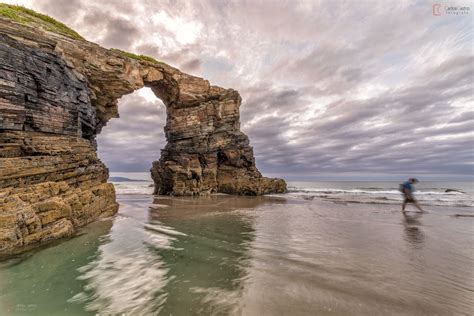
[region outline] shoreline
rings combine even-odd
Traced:
[[[177,313],[193,310],[209,313],[218,311],[228,314],[285,314],[291,310],[300,314],[339,314],[365,315],[383,311],[387,314],[416,314],[425,315],[469,312],[469,292],[474,280],[465,276],[474,258],[471,253],[473,238],[471,218],[452,217],[459,209],[436,207],[428,215],[409,212],[405,217],[398,208],[356,204],[344,205],[319,200],[287,199],[282,196],[245,197],[230,195],[216,195],[204,198],[139,195],[116,195],[120,205],[118,215],[91,224],[81,229],[79,235],[0,263],[0,292],[5,293],[0,300],[36,304],[37,313],[49,313],[66,308],[80,315],[87,311],[95,313],[145,313],[157,310]],[[142,299],[139,305],[128,292],[130,288],[140,289]],[[28,295],[33,284],[51,284],[48,289],[36,289],[36,296]],[[69,292],[61,288],[67,284],[76,290]],[[38,269],[46,263],[48,270]],[[167,300],[154,299],[163,295]]]

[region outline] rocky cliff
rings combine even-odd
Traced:
[[[28,245],[33,245],[73,234],[77,228],[101,217],[113,215],[117,210],[113,186],[107,182],[108,170],[97,157],[95,138],[110,118],[118,117],[117,100],[122,96],[147,85],[162,100],[168,110],[165,131],[167,142],[159,160],[154,162],[151,170],[156,194],[185,195],[196,195],[220,192],[235,194],[257,195],[287,191],[284,180],[263,178],[256,167],[252,148],[246,135],[240,131],[239,110],[241,99],[237,91],[210,85],[207,80],[182,73],[177,69],[147,57],[135,55],[112,49],[108,50],[86,40],[59,24],[50,25],[49,20],[24,10],[12,15],[2,15],[0,9],[0,253],[10,252]]]

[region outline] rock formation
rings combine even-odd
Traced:
[[[196,195],[219,192],[246,195],[286,192],[284,180],[263,178],[256,167],[252,148],[246,135],[240,131],[239,110],[241,99],[237,91],[210,85],[207,80],[189,75],[163,63],[113,49],[109,50],[80,38],[52,30],[41,20],[33,17],[25,24],[0,15],[0,254],[73,234],[77,228],[102,217],[114,214],[118,210],[113,185],[107,182],[108,170],[97,157],[95,137],[110,118],[118,117],[117,101],[120,97],[143,87],[149,87],[163,102],[168,110],[165,131],[167,142],[159,160],[154,162],[151,171],[155,184],[155,194]]]

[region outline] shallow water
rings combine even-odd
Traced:
[[[428,214],[409,213],[405,216],[398,211],[399,206],[362,204],[341,204],[295,196],[254,197],[215,196],[207,198],[154,198],[144,195],[119,195],[120,211],[115,218],[91,224],[82,231],[82,235],[4,262],[0,262],[0,315],[84,315],[125,313],[131,315],[228,315],[423,315],[474,314],[474,285],[473,264],[474,222],[472,217],[457,217],[453,215],[471,215],[473,210],[466,208],[431,207]]]

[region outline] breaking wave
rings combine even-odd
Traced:
[[[141,194],[149,195],[153,194],[154,186],[153,188],[153,183],[148,181],[136,181],[134,182],[112,182],[115,188],[117,194],[126,195],[143,195]]]
[[[317,198],[339,203],[352,203],[375,204],[400,204],[403,199],[401,192],[395,187],[388,188],[366,187],[359,187],[348,189],[332,188],[328,187],[320,188],[315,188],[310,186],[306,187],[303,185],[288,185],[288,195],[295,197],[301,197],[307,200]],[[427,188],[416,191],[415,195],[419,202],[425,205],[438,206],[473,207],[473,194],[468,192],[467,193],[460,189],[450,189],[439,187],[441,188]]]

